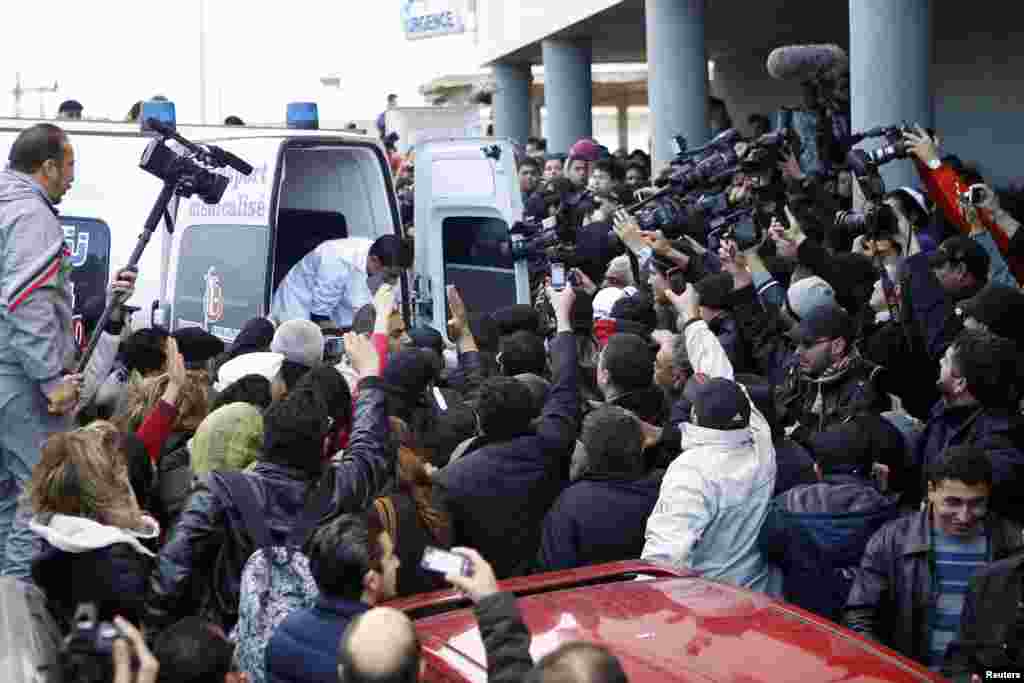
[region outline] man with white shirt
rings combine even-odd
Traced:
[[[667,294],[679,313],[688,356],[693,367],[694,398],[689,421],[665,429],[657,437],[659,442],[667,433],[680,436],[682,453],[671,462],[662,481],[658,501],[647,523],[642,559],[691,569],[703,576],[776,596],[781,595],[781,572],[766,563],[756,542],[772,497],[776,475],[775,453],[769,424],[742,387],[733,381],[733,367],[717,338],[699,314],[699,299],[692,285],[681,295]]]
[[[343,330],[351,328],[356,311],[373,300],[373,295],[382,283],[396,281],[401,270],[411,267],[413,251],[411,242],[394,235],[386,235],[374,240],[356,237],[324,241],[294,265],[285,277],[273,297],[271,315],[280,322],[295,319],[311,320],[324,328],[337,328]]]

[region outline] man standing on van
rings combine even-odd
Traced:
[[[352,327],[354,315],[364,305],[371,303],[378,287],[385,282],[395,282],[402,270],[411,267],[413,258],[412,243],[395,235],[385,235],[372,242],[367,238],[356,237],[327,240],[305,255],[286,275],[273,297],[271,315],[279,322],[295,319],[312,320],[323,327],[347,330]]]
[[[17,536],[32,534],[20,521],[13,530],[17,502],[40,456],[41,445],[50,434],[70,428],[69,412],[78,399],[80,376],[65,374],[75,358],[69,271],[64,233],[55,208],[74,180],[74,151],[63,129],[51,124],[38,124],[21,132],[11,148],[8,168],[0,174],[0,573],[6,574],[11,564],[25,565],[24,558],[16,557],[23,546]]]

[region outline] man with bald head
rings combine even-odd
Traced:
[[[341,638],[338,657],[338,679],[340,683],[372,682],[377,683],[414,683],[418,680],[420,671],[420,644],[412,623],[404,613],[389,607],[377,607],[357,616],[350,624]]]

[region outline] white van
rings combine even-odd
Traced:
[[[207,205],[197,198],[171,202],[172,235],[162,221],[140,261],[136,292],[128,303],[142,309],[132,320],[135,327],[158,323],[174,328],[200,324],[229,343],[248,318],[267,314],[272,291],[294,263],[323,240],[348,236],[374,237],[401,231],[398,210],[385,153],[374,138],[325,130],[178,125],[178,133],[195,142],[215,143],[240,157],[255,167],[250,177],[222,170],[232,180],[219,205]],[[141,134],[138,124],[82,121],[40,121],[28,119],[0,119],[0,158],[6,159],[13,142],[22,129],[41,122],[55,123],[67,131],[76,150],[76,181],[59,207],[68,242],[73,252],[76,312],[90,297],[103,294],[112,270],[126,264],[162,184],[160,180],[139,168],[139,160],[151,137]]]
[[[522,219],[524,206],[519,186],[513,141],[502,138],[450,138],[424,141],[416,146],[414,305],[416,322],[431,326],[446,334],[447,310],[446,285],[456,285],[471,312],[490,312],[515,303],[532,303],[527,263],[513,259],[509,229]]]

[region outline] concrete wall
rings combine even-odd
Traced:
[[[999,185],[1024,181],[1024,93],[1021,84],[1024,68],[1024,32],[1021,28],[1018,8],[1012,3],[982,2],[983,7],[970,11],[943,0],[936,9],[936,46],[932,80],[935,85],[935,107],[936,125],[946,151],[957,154],[967,162],[976,162],[987,179]]]

